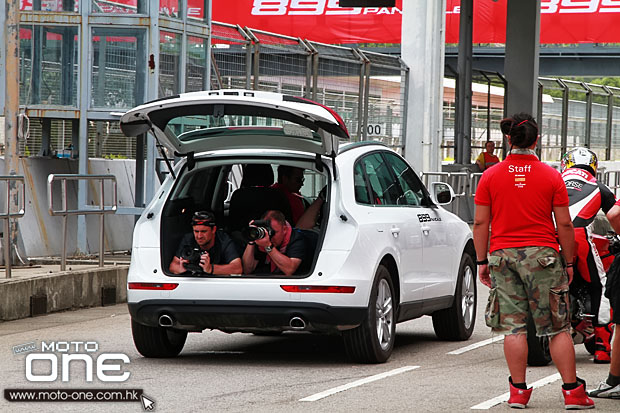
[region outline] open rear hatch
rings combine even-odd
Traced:
[[[181,155],[224,149],[286,149],[336,157],[339,140],[349,140],[349,135],[343,121],[333,110],[307,99],[269,92],[242,90],[219,90],[187,93],[150,102],[130,110],[121,117],[121,129],[128,136],[137,136],[151,131],[161,145]]]

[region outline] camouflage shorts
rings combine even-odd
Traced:
[[[564,270],[559,253],[550,247],[521,247],[496,250],[489,256],[489,265],[492,285],[485,314],[486,323],[495,332],[502,334],[524,334],[527,330],[528,311],[532,313],[538,336],[554,335],[570,329],[569,316],[569,297],[568,276]]]

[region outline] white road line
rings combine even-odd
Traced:
[[[462,348],[449,352],[446,354],[456,355],[490,344],[496,342],[501,341],[505,338],[504,337],[503,335],[499,335],[489,339],[478,342]]]
[[[340,392],[356,387],[375,381],[388,377],[409,371],[419,368],[421,366],[407,366],[396,369],[383,373],[378,374],[343,385],[309,396],[299,400],[300,401],[316,401],[334,394]]]
[[[474,406],[470,409],[488,409],[496,405],[508,400],[510,395],[509,392]],[[533,388],[538,388],[556,381],[560,379],[561,377],[559,373],[554,374],[537,381],[530,386]]]
[[[199,351],[200,354],[246,354],[246,352],[244,351],[225,351],[211,350],[209,351]]]

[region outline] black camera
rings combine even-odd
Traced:
[[[184,265],[187,270],[196,272],[199,271],[203,271],[199,264],[200,262],[201,256],[203,253],[201,249],[195,247],[187,246],[183,248],[181,253],[181,257],[189,262]]]
[[[256,220],[247,228],[247,235],[249,239],[253,241],[264,238],[268,234],[270,237],[274,235],[275,231],[271,228],[270,221],[266,220]]]

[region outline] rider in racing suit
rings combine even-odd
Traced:
[[[592,306],[592,312],[595,316],[594,322],[595,334],[595,348],[594,363],[610,363],[610,341],[612,333],[611,314],[609,301],[604,295],[604,288],[606,280],[606,275],[602,262],[595,245],[592,240],[590,227],[600,208],[605,213],[612,227],[617,233],[620,229],[620,217],[610,216],[609,212],[616,202],[615,197],[608,187],[597,181],[595,176],[598,164],[597,157],[595,153],[586,148],[574,148],[567,152],[561,160],[562,177],[566,185],[569,198],[569,209],[573,223],[575,234],[575,265],[582,279],[588,283]]]

